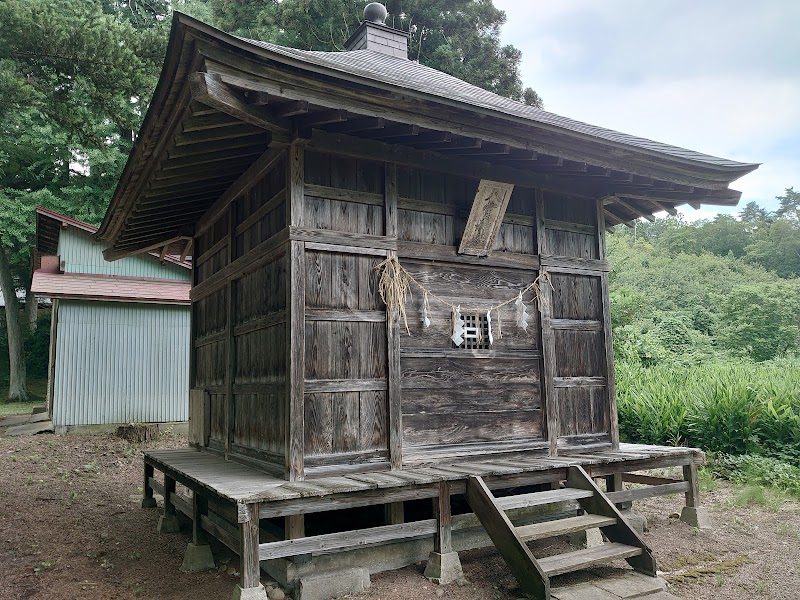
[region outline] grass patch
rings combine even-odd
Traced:
[[[741,556],[732,560],[726,561],[721,561],[711,564],[695,567],[686,571],[672,575],[668,575],[667,579],[670,583],[679,584],[697,580],[705,576],[714,575],[718,577],[731,572],[744,565],[749,563],[750,559],[746,556]]]
[[[30,414],[35,406],[41,405],[41,401],[38,400],[30,402],[24,402],[4,403],[0,402],[0,416],[20,414]]]

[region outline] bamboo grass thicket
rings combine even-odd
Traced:
[[[623,362],[618,363],[616,369],[620,431],[624,440],[644,443],[697,446],[707,451],[736,455],[755,454],[770,456],[800,465],[800,359],[787,358],[763,363],[711,363],[700,366],[687,366],[663,364],[649,367]]]

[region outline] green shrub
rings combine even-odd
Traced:
[[[721,454],[714,456],[709,467],[714,475],[741,484],[767,486],[776,488],[784,492],[800,497],[800,467],[767,456],[751,455],[743,455],[737,456]]]

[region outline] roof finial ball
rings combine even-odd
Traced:
[[[372,2],[365,7],[364,12],[364,20],[373,23],[382,25],[384,24],[388,14],[386,7],[382,4],[378,2]]]

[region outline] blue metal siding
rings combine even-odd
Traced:
[[[58,253],[62,262],[64,272],[73,273],[82,273],[155,278],[189,280],[191,275],[191,270],[169,263],[161,264],[158,258],[147,254],[128,257],[112,262],[107,261],[103,258],[102,251],[108,246],[94,240],[91,234],[68,226],[60,232],[58,246]]]
[[[58,427],[71,425],[186,421],[188,416],[190,325],[190,308],[186,306],[156,305],[60,300],[57,326],[55,380],[53,394],[53,425]]]

